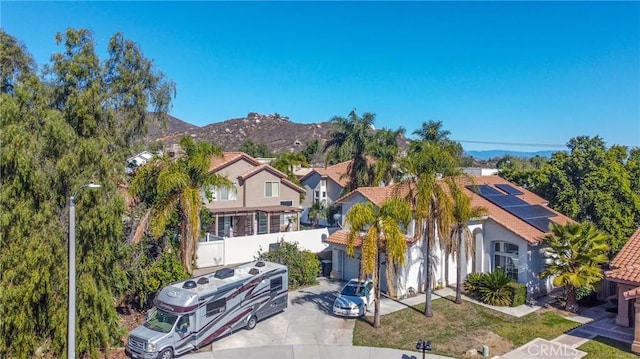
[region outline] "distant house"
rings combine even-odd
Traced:
[[[127,174],[131,174],[139,167],[147,163],[153,159],[154,154],[148,151],[143,151],[127,159],[127,166],[125,170]]]
[[[516,281],[527,284],[528,296],[537,296],[548,292],[552,287],[551,279],[541,279],[538,274],[544,269],[545,259],[543,255],[545,248],[543,239],[551,222],[564,224],[572,220],[549,207],[546,200],[497,176],[480,176],[474,178],[475,186],[468,182],[463,191],[471,198],[472,206],[485,208],[486,212],[484,216],[472,220],[467,225],[474,238],[475,255],[462,264],[464,280],[469,272],[490,272],[499,268],[504,270]],[[424,244],[422,240],[409,239],[414,235],[414,227],[408,229],[408,249],[405,266],[400,271],[395,283],[399,295],[403,295],[410,288],[423,291],[425,277],[423,272]],[[333,271],[331,276],[337,279],[348,279],[358,276],[359,256],[357,250],[354,258],[348,256],[346,250],[347,228],[331,234],[327,240],[332,250]],[[340,198],[335,202],[342,205],[342,219],[355,203],[369,202],[378,207],[390,196],[404,196],[402,189],[391,187],[367,187],[359,188]],[[448,284],[455,284],[456,262],[454,256],[447,256],[438,246],[433,252],[436,265],[434,276],[435,285],[442,285]],[[381,286],[385,288],[384,278]]]
[[[224,152],[222,157],[216,157],[211,160],[210,171],[227,178],[233,182],[233,188],[211,188],[214,197],[209,201],[203,193],[204,205],[215,219],[215,226],[209,229],[211,235],[222,237],[245,236],[299,230],[300,194],[305,192],[303,188],[288,180],[286,175],[278,170],[242,152]]]
[[[637,300],[640,298],[640,229],[639,227],[623,247],[610,264],[611,270],[605,272],[605,276],[608,281],[615,282],[617,287],[617,292],[618,312],[616,318],[616,324],[626,327],[634,327],[634,340],[632,344],[632,351],[636,353],[640,353],[640,301]]]
[[[309,208],[316,204],[326,207],[334,205],[336,201],[342,194],[349,181],[348,170],[351,161],[347,161],[323,168],[313,168],[306,172],[300,179],[300,181],[305,190],[305,197],[301,204],[304,210],[302,217],[304,222],[312,222],[308,217]],[[321,225],[327,225],[329,221],[323,218],[320,222]]]

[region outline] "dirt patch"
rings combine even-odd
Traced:
[[[486,344],[489,348],[490,357],[504,354],[516,348],[511,341],[500,336],[491,331],[483,329],[478,329],[459,336],[455,340],[448,343],[437,343],[433,345],[437,347],[439,352],[453,353],[455,357],[473,358],[482,357],[482,346]]]
[[[132,309],[120,307],[117,309],[120,319],[120,323],[123,328],[125,328],[126,332],[122,338],[121,336],[121,342],[119,347],[111,348],[104,358],[111,359],[124,359],[128,358],[125,353],[124,347],[126,346],[128,332],[142,324],[145,320],[145,314]]]

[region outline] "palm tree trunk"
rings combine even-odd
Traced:
[[[565,310],[571,312],[577,312],[578,307],[577,300],[577,294],[576,289],[574,286],[567,284],[566,287],[566,294],[567,294]]]
[[[462,246],[464,245],[463,240],[463,232],[459,230],[459,236],[458,240],[459,240],[457,252],[456,267],[457,265],[456,272],[456,296],[455,303],[460,304],[462,303],[461,294],[461,287],[462,287],[461,283],[462,271],[462,257],[463,259],[462,250]]]
[[[380,252],[377,255],[377,266],[376,264],[378,274],[378,278],[374,281],[375,285],[374,294],[375,299],[374,308],[374,319],[373,328],[380,328],[380,281],[381,277],[380,270]]]
[[[431,282],[432,282],[431,259],[431,250],[429,241],[429,237],[425,228],[424,236],[426,243],[425,267],[426,276],[425,285],[425,297],[426,295],[425,304],[425,308],[424,315],[427,317],[432,317],[433,315],[431,299],[432,295]],[[425,220],[424,226],[428,228]]]
[[[187,273],[191,274],[191,256],[189,247],[190,241],[189,235],[190,235],[189,227],[186,220],[184,220],[182,226],[180,242],[180,252],[183,266]]]

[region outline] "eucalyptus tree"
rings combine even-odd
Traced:
[[[452,214],[453,216],[452,243],[451,252],[456,254],[456,297],[455,302],[459,304],[462,303],[461,295],[462,283],[462,271],[463,253],[465,253],[467,258],[472,258],[475,254],[475,248],[472,234],[468,228],[468,224],[473,218],[477,218],[487,212],[483,207],[472,207],[470,197],[461,189],[464,179],[459,178],[450,178],[446,180],[453,202]]]
[[[222,149],[207,142],[195,142],[191,137],[182,137],[179,143],[185,154],[175,160],[160,159],[147,165],[151,167],[160,165],[160,170],[156,172],[145,171],[133,180],[131,190],[133,195],[137,196],[141,194],[150,180],[155,180],[156,185],[155,192],[157,196],[153,203],[150,224],[151,233],[156,238],[163,236],[173,214],[179,212],[180,240],[180,254],[183,266],[188,273],[192,273],[192,265],[196,258],[196,246],[200,236],[201,227],[200,222],[200,214],[203,204],[202,192],[209,199],[213,198],[212,188],[223,187],[232,188],[232,183],[227,178],[209,171],[211,159],[216,156],[222,156]],[[153,179],[147,178],[148,174],[157,174],[157,178]]]
[[[381,255],[385,253],[386,265],[386,276],[389,293],[394,293],[395,274],[393,270],[396,265],[403,265],[405,260],[407,246],[403,229],[408,226],[412,216],[410,205],[403,199],[391,197],[384,202],[378,210],[370,202],[354,204],[346,215],[346,221],[349,226],[349,233],[347,243],[348,254],[354,257],[356,242],[361,242],[360,274],[365,275],[371,275],[374,286],[375,305],[373,327],[380,328],[380,283]]]
[[[96,54],[92,35],[89,31],[69,29],[55,38],[64,50],[52,56],[52,63],[41,76],[36,73],[31,58],[19,41],[0,30],[2,75],[2,89],[0,93],[0,141],[2,145],[0,188],[0,264],[3,269],[1,278],[0,305],[0,357],[34,357],[36,348],[52,358],[66,356],[67,320],[67,266],[59,259],[67,257],[68,199],[81,185],[94,181],[102,185],[99,190],[82,192],[76,199],[77,217],[77,320],[90,330],[79,330],[76,334],[77,356],[98,357],[106,349],[120,340],[120,326],[114,304],[129,283],[122,267],[125,239],[122,220],[125,208],[119,185],[124,177],[124,168],[127,149],[123,146],[142,136],[147,119],[146,110],[152,108],[161,115],[166,112],[171,99],[173,84],[155,70],[136,45],[116,33],[107,50],[107,61],[101,61]]]
[[[545,269],[541,274],[541,278],[552,277],[554,285],[564,287],[566,295],[566,311],[576,312],[578,308],[577,299],[577,289],[582,288],[593,289],[593,285],[603,278],[603,272],[601,266],[608,263],[609,241],[609,236],[597,229],[593,223],[584,222],[582,223],[570,223],[563,225],[552,223],[550,229],[552,233],[545,236],[546,251],[545,256],[548,261]]]
[[[340,162],[350,160],[351,162],[348,168],[348,173],[349,181],[344,190],[348,192],[356,188],[364,186],[371,186],[374,178],[367,159],[368,149],[373,139],[373,128],[375,115],[371,113],[364,113],[360,118],[354,110],[349,113],[348,118],[336,116],[331,119],[332,129],[329,133],[329,138],[325,143],[323,147],[323,152],[326,153],[328,162]]]

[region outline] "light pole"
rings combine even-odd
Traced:
[[[425,341],[421,339],[420,338],[417,342],[416,347],[417,350],[422,350],[422,354],[423,354],[422,358],[425,359],[425,351],[431,351],[431,341]]]
[[[69,278],[68,327],[68,359],[75,359],[75,331],[76,309],[76,263],[75,256],[76,252],[75,239],[75,196],[82,188],[98,188],[102,186],[98,184],[90,183],[78,188],[69,199]]]

